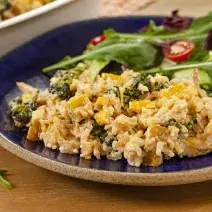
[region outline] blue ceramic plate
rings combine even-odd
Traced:
[[[81,53],[90,39],[102,33],[102,31],[108,28],[113,28],[118,31],[131,33],[136,32],[142,27],[148,24],[150,19],[154,19],[158,25],[162,21],[162,17],[120,17],[116,18],[99,19],[80,22],[58,28],[39,37],[15,50],[4,57],[0,61],[0,133],[5,138],[0,140],[3,147],[22,158],[35,164],[53,171],[74,177],[96,181],[112,183],[139,185],[162,185],[179,184],[195,182],[212,179],[212,155],[193,158],[182,158],[184,159],[175,158],[164,162],[164,164],[156,168],[144,166],[139,168],[131,167],[125,160],[117,161],[110,161],[106,159],[96,160],[86,160],[82,159],[77,155],[72,155],[62,154],[57,151],[44,148],[42,142],[30,142],[25,139],[25,132],[15,128],[8,113],[8,102],[19,93],[15,84],[16,81],[24,81],[36,87],[43,88],[48,87],[49,80],[41,72],[42,68],[54,63],[62,58],[66,55],[77,55]]]

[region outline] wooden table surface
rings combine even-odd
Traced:
[[[0,187],[0,212],[67,212],[65,211],[74,212],[108,212],[115,211],[119,212],[156,211],[166,212],[173,211],[184,211],[188,212],[201,211],[212,211],[212,181],[202,183],[179,186],[163,187],[136,187],[104,184],[96,183],[75,179],[57,174],[35,166],[11,154],[0,147],[0,168],[8,169],[11,174],[7,177],[16,185],[16,189],[12,191],[8,191]],[[145,15],[148,14],[169,14],[171,10],[179,8],[184,15],[189,15],[196,16],[201,15],[212,9],[212,0],[158,0],[158,2],[136,13]]]

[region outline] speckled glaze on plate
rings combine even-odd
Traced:
[[[0,61],[0,133],[4,139],[0,139],[0,143],[4,148],[25,160],[47,169],[70,176],[94,181],[119,184],[138,185],[146,185],[150,186],[159,185],[170,185],[183,184],[203,181],[212,179],[212,154],[194,158],[174,158],[155,168],[154,167],[142,166],[139,168],[132,167],[124,160],[116,161],[112,161],[105,159],[98,160],[94,159],[90,160],[81,159],[78,155],[72,155],[62,154],[58,151],[45,148],[41,142],[30,142],[25,139],[26,132],[20,130],[14,127],[9,115],[8,109],[8,102],[19,93],[15,85],[15,81],[23,81],[40,88],[44,88],[48,86],[49,80],[41,73],[41,69],[57,61],[67,55],[76,55],[81,53],[90,39],[102,33],[103,29],[112,28],[120,32],[136,32],[143,26],[148,24],[149,19],[153,19],[159,24],[163,17],[120,17],[116,18],[99,19],[80,22],[64,26],[47,33],[20,47],[4,57]]]

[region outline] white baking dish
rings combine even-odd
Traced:
[[[42,7],[26,13],[7,20],[0,23],[0,57],[13,49],[39,35],[61,25],[67,24],[77,20],[81,20],[89,18],[94,18],[98,16],[101,2],[101,0],[57,0],[53,2]]]

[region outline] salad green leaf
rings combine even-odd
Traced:
[[[0,170],[0,184],[7,189],[10,190],[14,189],[14,188],[13,184],[4,178],[4,176],[7,172],[7,170]]]
[[[200,86],[207,87],[207,89],[210,89],[212,84],[212,81],[208,74],[203,70],[199,69],[198,73],[199,75],[199,82]],[[173,74],[173,78],[176,79],[182,80],[182,78],[190,80],[192,80],[192,77],[193,69],[185,69],[187,70],[182,70],[178,71]]]
[[[211,30],[212,20],[212,12],[209,12],[208,15],[200,17],[199,17],[195,19],[194,20],[190,28],[190,30],[198,30],[198,31],[195,31],[199,33],[199,30],[200,28],[201,30],[202,31],[207,32]]]
[[[55,64],[53,65],[57,67],[57,70],[62,69],[67,69],[72,68],[70,67],[77,65],[75,64],[60,65],[66,63],[66,61],[72,60],[70,59],[73,58],[69,56],[65,56],[64,58],[59,61]],[[49,74],[48,73],[52,74],[51,73],[51,71],[53,71],[56,69],[52,69],[50,70],[46,68],[43,69],[43,73]]]
[[[179,64],[168,66],[159,66],[159,67],[146,70],[140,70],[140,72],[148,73],[149,74],[162,73],[166,75],[168,74],[169,76],[168,72],[174,73],[176,71],[188,69],[193,69],[197,68],[203,70],[205,70],[212,79],[212,61],[207,61],[205,62],[190,62]]]
[[[93,82],[98,74],[99,74],[101,70],[109,64],[109,61],[103,60],[92,60],[92,61],[88,70],[89,70],[91,79],[92,83]]]
[[[2,175],[2,176],[6,174],[8,171],[6,170],[0,170],[0,175]]]
[[[194,51],[189,58],[188,61],[207,61],[209,58],[209,51],[208,51],[204,49],[203,48],[203,44],[205,40],[205,37],[198,37],[198,38],[191,40],[195,43],[195,47]]]
[[[168,67],[166,67],[162,68],[164,72],[174,71],[186,69],[196,68],[201,69],[206,71],[211,78],[212,78],[212,61],[207,61],[209,62],[193,62],[181,64],[176,65]]]
[[[128,42],[115,43],[111,45],[104,46],[96,48],[92,51],[86,53],[76,57],[74,57],[65,61],[60,62],[56,64],[43,69],[43,72],[48,72],[57,69],[68,66],[83,60],[92,59],[98,60],[115,61],[121,64],[125,65],[129,68],[134,69],[135,71],[140,69],[153,67],[162,61],[158,61],[158,56],[159,50],[152,45],[147,41],[141,39],[137,39],[135,40],[131,40]]]
[[[110,61],[115,61],[123,65],[125,65],[129,68],[134,69],[135,71],[143,68],[147,68],[152,67],[155,65],[157,57],[158,50],[149,43],[149,42],[141,40],[137,40],[129,42],[114,44],[106,47],[97,49],[98,52],[89,57],[92,59],[104,59]]]

